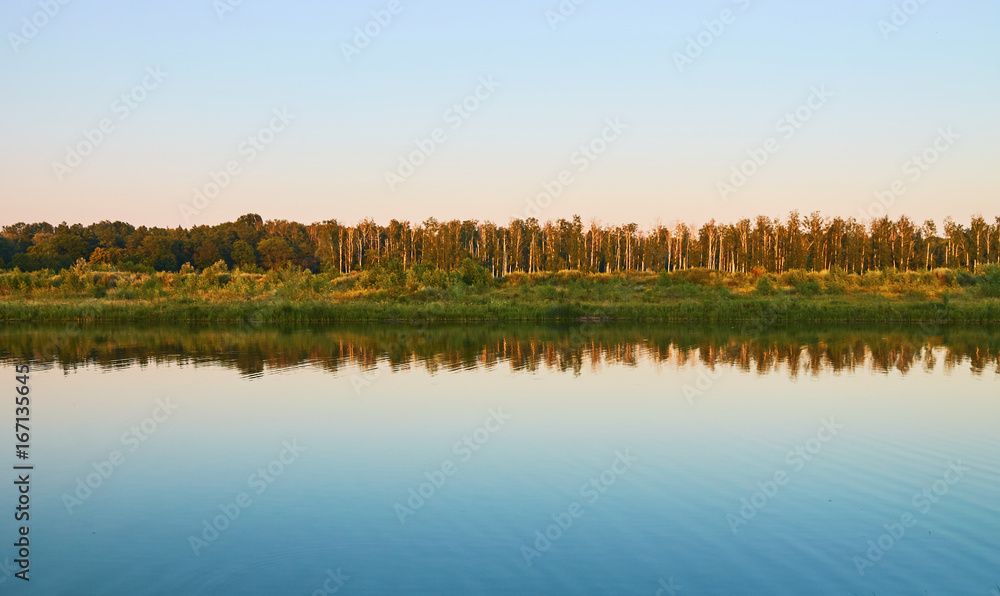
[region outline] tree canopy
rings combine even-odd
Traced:
[[[991,223],[977,215],[966,226],[947,218],[940,229],[933,220],[917,224],[904,215],[895,221],[886,217],[868,222],[792,212],[784,220],[762,216],[724,224],[713,220],[698,227],[682,223],[641,228],[635,223],[608,226],[592,220],[586,227],[578,216],[543,223],[533,218],[511,220],[505,225],[469,220],[439,221],[433,218],[417,224],[393,220],[386,226],[367,219],[351,226],[332,219],[307,225],[283,220],[264,220],[257,214],[247,214],[233,222],[189,228],[136,227],[124,222],[104,221],[87,226],[79,224],[20,223],[4,226],[0,235],[0,267],[28,271],[69,268],[80,259],[127,269],[178,271],[185,263],[202,270],[220,261],[246,269],[276,269],[291,265],[314,271],[348,272],[367,269],[397,261],[405,271],[417,265],[469,272],[469,260],[495,276],[516,272],[575,270],[590,272],[654,271],[705,268],[734,272],[838,269],[858,273],[881,269],[917,270],[941,267],[975,269],[983,264],[1000,263],[1000,216]]]

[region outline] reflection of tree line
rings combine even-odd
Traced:
[[[645,362],[681,368],[696,362],[732,366],[744,371],[762,373],[786,371],[793,376],[829,370],[840,372],[869,367],[877,371],[931,369],[942,359],[946,370],[967,365],[977,375],[1000,364],[1000,333],[984,328],[946,327],[931,333],[916,327],[900,330],[784,327],[751,336],[731,328],[645,327],[638,325],[583,324],[574,326],[358,326],[327,328],[248,326],[242,328],[130,327],[43,327],[9,326],[0,332],[0,359],[7,361],[31,360],[68,369],[91,365],[105,369],[154,364],[218,364],[251,375],[271,370],[311,364],[335,373],[345,367],[368,368],[387,361],[396,371],[418,365],[433,372],[508,366],[514,371],[556,370],[578,374],[585,368],[620,365],[635,366]]]

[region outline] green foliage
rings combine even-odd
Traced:
[[[1000,298],[1000,266],[996,265],[990,265],[983,269],[979,285],[977,289],[980,296],[991,298]]]
[[[941,284],[947,287],[953,287],[957,286],[957,276],[954,270],[938,268],[932,272]]]
[[[860,279],[860,285],[865,288],[874,289],[882,286],[883,282],[883,278],[880,272],[869,271],[862,275]]]
[[[964,287],[971,287],[977,285],[980,281],[978,277],[965,270],[959,270],[957,273],[957,279],[959,286]]]
[[[667,269],[662,269],[658,275],[657,280],[657,286],[661,287],[666,288],[673,286],[673,279],[670,273]]]
[[[772,296],[778,293],[778,290],[771,280],[769,276],[764,275],[757,281],[755,292],[761,296]]]
[[[537,292],[538,296],[545,300],[554,300],[559,297],[559,290],[554,286],[549,284],[545,284],[538,287]]]
[[[716,275],[716,271],[706,268],[695,268],[691,269],[677,271],[673,274],[684,282],[699,285],[706,285],[711,283]]]
[[[158,276],[150,276],[144,281],[142,283],[140,287],[140,296],[145,299],[150,299],[158,297],[162,290],[162,283]]]
[[[825,284],[825,290],[827,294],[839,296],[847,294],[848,290],[848,287],[844,277],[830,277]]]
[[[466,258],[462,262],[458,270],[459,279],[464,283],[468,285],[486,285],[490,278],[489,272],[477,262],[470,258]]]
[[[272,270],[283,267],[290,263],[294,255],[293,250],[288,241],[280,237],[271,237],[263,240],[258,244],[257,249],[260,256],[260,263],[265,267]]]
[[[232,245],[231,256],[232,260],[240,267],[244,269],[248,268],[255,267],[257,262],[257,255],[255,250],[250,244],[243,240],[238,240]]]
[[[227,312],[248,306],[280,304],[298,320],[309,320],[311,306],[300,312],[296,304],[314,305],[326,317],[354,317],[363,312],[394,312],[406,319],[429,303],[439,304],[449,312],[472,313],[487,318],[525,313],[544,319],[557,313],[582,312],[599,317],[652,320],[686,320],[705,316],[713,320],[744,320],[787,298],[772,274],[758,277],[714,271],[694,275],[702,284],[688,282],[685,275],[670,273],[670,285],[663,286],[664,273],[609,274],[572,272],[516,273],[496,281],[471,258],[451,273],[427,264],[405,270],[397,259],[382,259],[363,272],[320,274],[292,263],[264,273],[245,272],[218,261],[200,271],[184,266],[181,271],[150,274],[124,271],[110,265],[81,262],[60,271],[0,272],[0,310],[21,302],[37,304],[38,312],[73,312],[74,304],[84,313],[95,307],[94,297],[104,306],[128,301],[126,312],[158,313],[161,309],[201,307],[213,312]],[[866,275],[793,272],[788,277],[802,307],[801,317],[859,320],[858,313],[881,320],[927,320],[936,318],[944,299],[949,317],[979,317],[983,320],[999,320],[1000,266],[980,268],[976,286],[963,287],[942,285],[936,274],[899,272],[890,283],[882,280],[882,272]],[[850,299],[838,298],[841,289],[850,289]]]
[[[435,268],[432,268],[421,276],[421,280],[424,285],[428,287],[443,290],[449,285],[449,278],[446,272]]]
[[[800,296],[811,297],[820,293],[821,287],[817,281],[805,279],[807,280],[798,280],[793,283],[793,285],[796,291]]]
[[[783,273],[779,277],[779,281],[782,285],[787,286],[798,287],[798,285],[809,280],[809,274],[803,269],[793,269]]]

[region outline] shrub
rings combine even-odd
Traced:
[[[422,281],[425,286],[440,289],[445,289],[449,283],[449,279],[447,273],[439,269],[435,269],[426,273],[422,277]]]
[[[802,281],[797,281],[793,284],[796,291],[800,296],[808,297],[818,295],[821,289],[820,285],[817,281],[811,280],[800,280]]]
[[[768,275],[763,275],[758,281],[756,285],[756,293],[763,296],[771,296],[777,294],[777,289]]]
[[[488,281],[490,277],[489,273],[484,267],[470,257],[463,260],[458,269],[458,275],[462,282],[470,286],[477,285],[485,285]]]
[[[826,292],[831,295],[845,295],[847,292],[847,284],[841,279],[833,278],[826,281]]]
[[[153,298],[157,296],[163,288],[159,277],[155,276],[151,276],[142,283],[140,287],[140,293],[145,298]]]
[[[795,287],[798,283],[806,281],[808,278],[807,273],[801,269],[793,269],[779,275],[779,282],[786,286],[791,286]]]
[[[125,287],[116,289],[112,294],[112,298],[126,300],[133,300],[139,298],[138,292],[134,288],[130,287]]]
[[[677,272],[674,274],[680,279],[687,283],[702,285],[708,285],[716,275],[716,271],[706,268],[695,268]]]
[[[893,267],[884,267],[881,272],[881,279],[883,283],[888,283],[893,282],[898,280],[899,276],[899,272]]]
[[[673,284],[673,279],[669,271],[665,269],[659,273],[656,284],[660,287],[671,287]]]
[[[881,287],[883,280],[882,275],[878,272],[868,271],[860,279],[861,286],[867,288],[872,288]]]
[[[995,298],[1000,297],[1000,266],[994,265],[990,265],[983,270],[979,285],[977,289],[980,296],[985,297],[990,297]]]
[[[958,284],[962,287],[971,287],[976,285],[980,282],[979,278],[965,270],[961,270],[957,272],[957,278]]]
[[[543,299],[547,300],[551,300],[556,299],[559,295],[558,289],[554,286],[549,284],[545,284],[538,288],[538,293]]]
[[[940,284],[949,287],[954,287],[957,283],[957,276],[953,270],[942,268],[937,268],[932,272]]]

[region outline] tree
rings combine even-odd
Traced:
[[[237,240],[232,246],[231,256],[234,263],[243,268],[249,268],[255,266],[257,262],[257,257],[256,252],[250,244],[243,240]]]
[[[258,244],[257,250],[260,255],[261,264],[268,269],[277,269],[282,267],[290,262],[294,255],[291,245],[285,239],[278,237],[271,237],[263,240]]]

